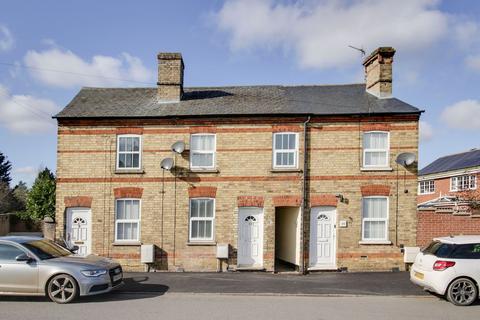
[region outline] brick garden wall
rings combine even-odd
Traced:
[[[440,237],[452,235],[480,235],[480,217],[472,217],[469,215],[454,215],[450,213],[436,213],[433,211],[418,211],[417,242],[417,246],[424,246],[431,242],[432,239],[436,237]]]

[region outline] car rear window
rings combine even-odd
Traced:
[[[428,245],[422,252],[425,254],[430,254],[440,258],[448,258],[452,252],[455,247],[453,246],[455,245],[443,243],[439,241],[434,241]]]
[[[456,246],[455,250],[451,253],[451,258],[460,259],[480,259],[480,243],[475,243],[473,244],[465,244]]]

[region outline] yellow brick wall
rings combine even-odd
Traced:
[[[142,161],[143,173],[115,173],[116,143],[115,126],[75,126],[59,125],[60,133],[58,137],[57,192],[57,236],[63,236],[65,211],[64,198],[68,196],[92,196],[93,253],[113,257],[119,260],[127,270],[144,270],[139,258],[140,246],[114,245],[114,187],[143,187],[141,218],[141,243],[154,244],[166,252],[168,263],[162,265],[158,256],[158,267],[171,270],[181,267],[188,271],[212,271],[216,269],[215,246],[188,245],[189,188],[193,186],[217,186],[216,200],[215,243],[229,243],[235,251],[237,247],[237,196],[264,196],[264,268],[269,271],[274,270],[275,222],[275,210],[272,200],[274,196],[302,194],[302,172],[272,172],[272,124],[247,125],[243,124],[231,125],[218,124],[216,136],[217,157],[216,164],[218,172],[206,173],[189,172],[188,151],[182,156],[177,156],[177,165],[182,168],[177,180],[176,227],[174,231],[174,186],[172,172],[166,172],[163,214],[163,241],[161,232],[162,212],[162,189],[160,161],[164,158],[173,156],[169,150],[173,142],[181,140],[189,144],[189,126],[147,125],[142,136],[143,150]],[[337,228],[337,265],[352,270],[385,270],[394,267],[404,268],[398,245],[415,246],[416,222],[416,168],[410,173],[400,167],[398,171],[394,160],[399,153],[410,152],[417,154],[418,134],[417,121],[398,121],[392,124],[390,134],[390,165],[393,171],[371,172],[361,171],[361,138],[362,132],[358,123],[311,123],[312,129],[309,134],[309,175],[313,178],[309,183],[309,194],[342,194],[349,202],[337,204],[337,221],[348,220],[348,228]],[[369,184],[390,185],[389,235],[392,245],[360,245],[361,236],[361,197],[360,186]],[[299,131],[300,144],[299,168],[303,167],[303,132]],[[64,130],[75,131],[95,130],[95,134],[63,134]],[[305,252],[308,259],[308,245],[309,223],[305,223]],[[164,133],[150,134],[146,129],[163,129]],[[234,256],[229,262],[231,268],[235,268],[236,260]],[[397,215],[397,174],[399,190]],[[402,125],[411,128],[398,130]],[[398,216],[398,230],[396,230],[396,216]]]

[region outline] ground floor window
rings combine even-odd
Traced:
[[[212,241],[214,238],[214,224],[215,200],[210,198],[191,198],[190,201],[190,207],[189,240],[193,242],[196,241]]]
[[[388,241],[388,197],[373,196],[371,197],[363,197],[362,220],[362,241]]]
[[[140,217],[140,200],[136,199],[117,199],[116,202],[115,228],[116,226],[115,237],[115,241],[139,241]]]

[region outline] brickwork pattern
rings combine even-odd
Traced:
[[[232,255],[228,262],[231,269],[236,267],[236,251],[238,247],[238,209],[241,204],[263,205],[264,223],[264,268],[269,271],[274,271],[275,249],[275,206],[300,206],[302,202],[303,173],[299,171],[272,171],[272,147],[274,126],[300,126],[305,119],[293,119],[294,123],[269,122],[265,120],[239,118],[235,124],[223,119],[217,123],[203,123],[197,119],[193,125],[184,120],[184,124],[143,124],[142,145],[142,171],[138,173],[119,173],[115,172],[117,123],[96,126],[79,120],[80,125],[60,124],[58,140],[57,175],[57,236],[64,235],[65,197],[85,196],[92,197],[91,208],[92,215],[93,253],[118,259],[127,270],[143,270],[144,266],[140,263],[140,246],[115,244],[115,188],[142,188],[140,234],[141,243],[157,245],[157,268],[165,270],[174,270],[179,266],[188,271],[216,271],[216,249],[214,245],[193,245],[189,243],[189,199],[193,189],[215,188],[215,243],[229,243],[232,248]],[[337,220],[348,220],[348,228],[337,228],[337,266],[355,270],[388,270],[393,267],[404,268],[398,245],[414,246],[416,242],[416,205],[417,179],[415,172],[407,172],[397,199],[395,190],[397,176],[394,158],[401,152],[417,152],[418,134],[416,121],[389,118],[390,136],[390,165],[395,171],[361,172],[362,123],[342,120],[318,119],[312,122],[308,133],[309,167],[308,196],[310,205],[337,205]],[[363,245],[359,243],[361,239],[361,187],[367,185],[381,185],[390,187],[389,234],[392,245]],[[188,144],[193,127],[215,128],[217,137],[216,170],[211,172],[190,172],[189,167]],[[187,142],[187,152],[177,157],[177,171],[163,172],[159,165],[162,158],[172,157],[171,144],[179,140]],[[304,253],[308,265],[309,229],[309,210],[305,210]],[[335,194],[341,194],[348,201],[336,202]],[[300,147],[298,164],[303,164],[303,151]],[[299,130],[299,145],[303,146],[303,131]],[[137,127],[141,122],[132,122],[132,126]],[[395,212],[398,199],[398,213]]]
[[[449,213],[436,213],[433,211],[418,211],[418,218],[417,241],[417,246],[424,246],[431,242],[434,237],[443,237],[453,235],[478,235],[480,230],[480,217],[478,217],[467,215],[457,215]]]

